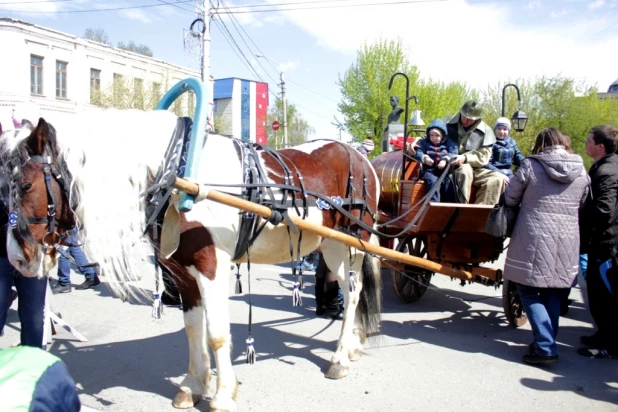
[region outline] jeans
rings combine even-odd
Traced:
[[[452,186],[451,181],[449,177],[445,177],[441,184],[441,187],[432,195],[431,200],[433,202],[440,202],[442,198],[442,202],[451,202],[453,197],[453,190]],[[435,184],[444,170],[442,170],[435,168],[429,168],[424,171],[423,179],[427,182],[427,191],[429,192]]]
[[[618,350],[618,300],[611,295],[600,274],[600,265],[603,261],[607,260],[606,256],[600,257],[590,254],[589,256],[586,279],[589,309],[595,324],[598,329],[598,333],[610,345],[612,350]],[[614,277],[618,276],[615,269],[609,269],[607,273],[608,278],[617,283]]]
[[[522,304],[530,322],[534,338],[533,349],[537,355],[548,356],[556,356],[558,353],[557,345],[555,340],[559,329],[559,320],[561,309],[561,302],[568,297],[569,288],[540,288],[527,286],[518,284],[517,287]]]
[[[67,256],[67,253],[71,255],[75,262],[80,273],[84,275],[87,280],[93,280],[96,276],[96,271],[94,267],[80,267],[83,266],[90,265],[80,245],[77,235],[74,233],[67,238],[66,245],[68,246],[68,250],[59,253],[58,266],[58,283],[64,286],[70,284],[70,262]]]
[[[47,289],[47,278],[29,278],[25,277],[15,270],[6,257],[0,257],[0,330],[3,330],[6,323],[9,306],[9,301],[10,293],[13,283],[15,283],[18,295],[18,312],[21,324],[21,344],[25,346],[43,347],[44,315],[45,297]]]

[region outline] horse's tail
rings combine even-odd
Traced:
[[[363,344],[368,334],[369,336],[379,332],[381,319],[382,289],[380,270],[380,260],[376,257],[366,253],[364,257],[361,271],[362,275],[362,289],[356,315],[358,322],[361,341]],[[376,235],[371,235],[370,243],[377,244],[379,243]]]

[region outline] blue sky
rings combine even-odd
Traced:
[[[418,66],[422,76],[445,81],[462,80],[478,88],[501,81],[560,74],[576,78],[590,84],[597,84],[602,92],[618,77],[618,0],[391,0],[347,0],[326,2],[322,0],[288,6],[305,10],[256,13],[259,8],[233,8],[246,5],[296,3],[301,0],[226,0],[225,5],[238,13],[235,22],[224,16],[223,21],[260,77],[269,84],[272,92],[278,92],[278,71],[285,70],[289,99],[316,130],[315,138],[338,138],[340,132],[331,124],[334,116],[341,117],[337,112],[337,102],[341,99],[336,80],[354,63],[357,51],[363,42],[383,38],[401,38],[411,63]],[[19,19],[76,35],[82,35],[87,27],[106,29],[112,43],[131,40],[149,45],[156,57],[183,66],[197,68],[197,58],[183,51],[183,29],[188,29],[198,2],[186,1],[175,6],[165,5],[179,0],[94,1],[90,0],[0,0],[0,15]],[[220,23],[212,25],[211,72],[214,77],[239,77],[259,80],[227,42]],[[83,13],[71,11],[137,6],[158,5],[153,7]],[[260,59],[263,69],[254,55],[258,50],[276,64]],[[236,27],[242,28],[252,40],[243,40]],[[356,5],[380,3],[380,5],[359,7]],[[276,9],[282,6],[269,6],[265,9]]]

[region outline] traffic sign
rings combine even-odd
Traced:
[[[272,124],[272,128],[275,132],[276,131],[279,129],[280,125],[278,121],[276,120],[275,121],[274,120]]]

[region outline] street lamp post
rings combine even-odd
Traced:
[[[288,143],[288,138],[287,109],[286,90],[285,86],[284,73],[282,70],[280,73],[280,78],[281,82],[279,86],[280,86],[281,90],[281,94],[283,117],[282,121],[283,137],[283,148],[287,147]],[[278,63],[265,56],[261,54],[255,54],[255,58],[263,58],[271,62],[280,67]]]
[[[521,110],[521,96],[519,88],[514,84],[506,84],[502,91],[502,109],[501,114],[503,118],[505,115],[505,92],[508,87],[513,87],[517,90],[518,105],[518,109],[513,115],[511,119],[513,123],[513,128],[519,132],[523,132],[526,126],[528,120],[528,116]]]

